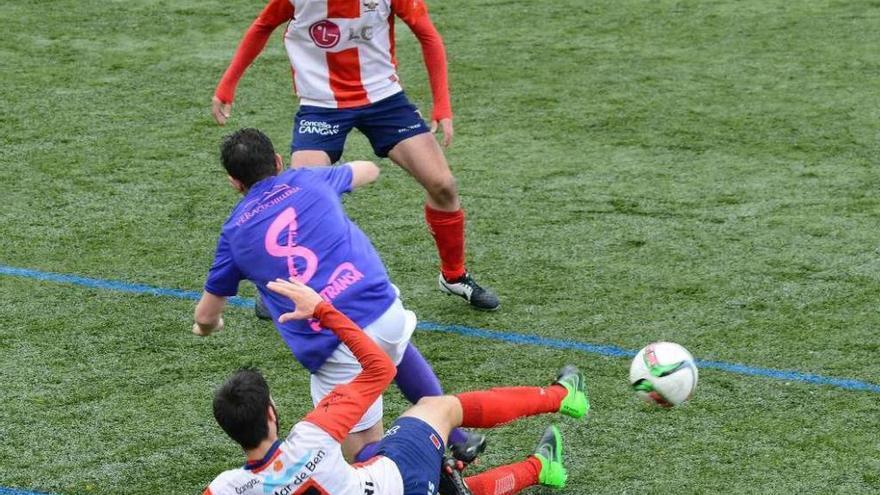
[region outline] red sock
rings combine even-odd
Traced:
[[[531,456],[526,460],[519,463],[501,466],[467,478],[465,480],[473,495],[512,495],[530,486],[538,484],[541,463],[536,457]]]
[[[509,422],[521,417],[530,416],[558,411],[568,391],[561,385],[556,384],[548,387],[516,387],[496,388],[489,390],[463,393],[457,395],[463,410],[462,427],[488,428]]]
[[[435,242],[441,262],[441,272],[445,279],[449,281],[462,277],[465,273],[465,235],[464,231],[465,221],[464,211],[460,209],[454,212],[447,212],[434,209],[425,204],[425,218]]]

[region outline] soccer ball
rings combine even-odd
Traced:
[[[698,371],[691,354],[683,347],[677,344],[668,342],[656,342],[645,347],[636,355],[631,364],[629,378],[632,387],[641,398],[650,403],[665,407],[670,407],[681,404],[690,398],[697,384],[698,378]]]

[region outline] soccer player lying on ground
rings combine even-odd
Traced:
[[[442,291],[465,298],[476,309],[493,310],[499,307],[498,298],[490,291],[478,285],[465,268],[465,219],[455,180],[443,152],[430,131],[442,128],[445,147],[451,143],[453,132],[452,115],[447,78],[447,63],[443,40],[431,20],[424,0],[270,0],[247,31],[216,89],[212,104],[213,117],[222,126],[229,117],[237,84],[247,68],[264,48],[271,34],[279,26],[285,23],[284,42],[293,69],[294,87],[301,103],[293,124],[291,167],[329,165],[340,159],[348,133],[356,127],[368,138],[377,156],[388,157],[414,177],[426,191],[424,215],[435,242],[440,259],[439,287]],[[394,17],[400,18],[412,31],[420,42],[433,94],[432,128],[428,127],[416,108],[407,98],[399,81],[394,53]]]
[[[424,396],[442,395],[442,388],[430,365],[409,341],[416,324],[416,316],[404,308],[378,254],[365,234],[346,216],[340,195],[377,179],[380,170],[373,162],[359,161],[339,166],[282,170],[282,161],[267,136],[255,129],[242,129],[226,137],[221,144],[221,160],[232,186],[244,196],[235,207],[221,230],[214,261],[209,271],[202,296],[195,310],[193,332],[205,336],[223,327],[222,315],[226,298],[237,293],[240,279],[253,281],[275,320],[276,328],[297,359],[311,374],[311,393],[315,405],[336,385],[350,381],[360,370],[357,360],[332,332],[322,327],[317,320],[277,322],[278,315],[293,309],[289,300],[266,289],[266,283],[277,278],[293,277],[309,285],[347,314],[376,341],[398,367],[397,385],[408,400],[414,403]],[[380,397],[353,426],[355,434],[349,436],[343,448],[347,458],[359,460],[371,457],[382,434],[382,402]],[[463,430],[455,430],[449,442],[462,460],[468,461],[468,450],[480,442],[480,434],[469,438]]]
[[[248,461],[244,467],[224,472],[209,485],[204,494],[223,495],[277,494],[326,495],[435,495],[440,484],[444,440],[452,428],[459,426],[487,428],[506,423],[520,417],[557,412],[576,418],[584,418],[589,408],[583,378],[574,366],[566,366],[555,384],[547,387],[511,387],[464,393],[455,396],[425,397],[400,416],[382,439],[376,456],[364,463],[352,466],[344,461],[340,445],[353,425],[391,382],[395,374],[394,366],[385,353],[350,320],[308,287],[292,280],[269,282],[270,289],[291,298],[296,310],[279,316],[281,321],[314,317],[326,328],[330,328],[352,351],[364,369],[351,383],[339,385],[293,428],[284,440],[279,439],[278,415],[263,377],[254,370],[239,370],[217,390],[213,403],[214,415],[223,430],[244,449]],[[544,432],[533,455],[520,462],[499,467],[464,479],[473,495],[512,494],[535,484],[563,487],[568,475],[562,463],[562,441],[558,429],[552,426]]]

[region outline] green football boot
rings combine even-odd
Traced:
[[[566,388],[567,394],[561,404],[559,413],[578,419],[586,416],[589,410],[590,405],[585,385],[585,381],[583,376],[575,365],[566,365],[560,371],[557,379],[555,383],[559,384]]]
[[[539,483],[543,485],[558,488],[563,488],[567,480],[567,472],[563,464],[563,451],[561,434],[556,426],[549,426],[539,441],[535,450],[535,457],[541,462],[541,469],[539,475]]]

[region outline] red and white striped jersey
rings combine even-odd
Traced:
[[[277,442],[261,461],[248,464],[244,467],[223,472],[205,489],[204,495],[403,495],[403,482],[396,464],[386,457],[377,456],[361,466],[351,466],[344,460],[340,445],[326,431],[304,420],[295,426],[286,440]]]
[[[294,86],[302,104],[330,108],[349,108],[367,105],[396,94],[402,90],[396,71],[394,40],[394,18],[399,17],[412,30],[421,45],[434,99],[433,120],[452,117],[448,86],[446,54],[442,39],[429,18],[424,0],[271,0],[246,33],[229,67],[218,85],[215,95],[224,103],[231,103],[239,78],[264,47],[271,33],[276,27],[286,23],[284,42],[294,74]]]
[[[378,101],[401,91],[393,56],[393,16],[390,0],[337,1],[333,0],[292,0],[295,14],[285,33],[284,43],[294,71],[295,88],[302,104],[334,108],[347,108],[361,106]]]

